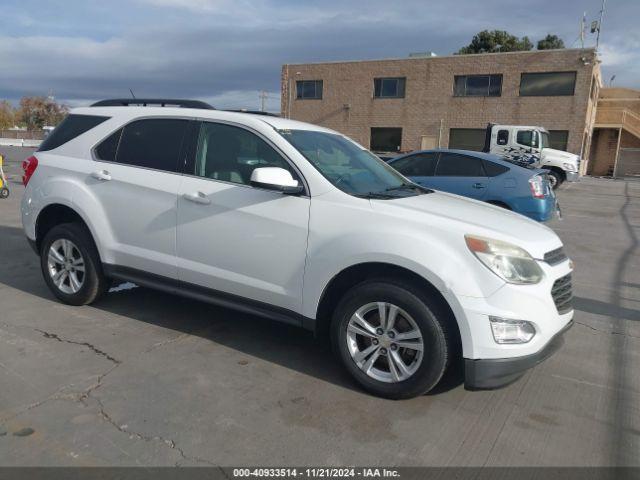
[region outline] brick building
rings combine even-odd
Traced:
[[[596,112],[596,103],[601,85],[599,62],[594,49],[565,49],[556,50],[451,56],[442,57],[425,55],[399,59],[283,65],[282,69],[281,90],[281,112],[284,116],[325,126],[340,131],[373,150],[402,152],[423,148],[442,147],[480,149],[484,141],[484,129],[489,122],[508,124],[539,125],[550,131],[552,146],[588,157]],[[581,165],[584,173],[588,165],[586,161]]]

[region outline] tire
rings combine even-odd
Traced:
[[[89,231],[85,226],[77,223],[66,223],[55,226],[47,233],[42,242],[40,251],[41,267],[44,279],[53,294],[64,303],[72,305],[84,305],[92,303],[107,291],[111,282],[103,275],[101,262],[95,244]]]
[[[334,313],[331,326],[332,342],[335,351],[350,374],[368,391],[378,396],[393,399],[407,399],[427,393],[439,383],[450,363],[455,350],[454,335],[451,325],[451,318],[437,302],[424,296],[408,284],[391,280],[373,280],[359,284],[348,291],[339,303]],[[379,327],[380,313],[378,301],[384,303],[385,316],[390,319],[392,307],[397,307],[394,325],[386,334],[373,336],[369,328],[365,328],[359,319],[354,325],[353,320],[358,312],[372,328]],[[422,335],[420,340],[407,338],[416,330]],[[403,371],[398,361],[402,361],[407,372]],[[377,351],[378,357],[371,363]],[[367,350],[371,351],[371,355],[365,355]],[[354,332],[359,332],[366,331],[367,335]],[[422,341],[422,352],[418,351]],[[410,348],[400,346],[412,344]],[[400,340],[400,335],[408,337]],[[364,369],[371,367],[367,373]]]
[[[1,187],[3,188],[0,188],[0,198],[5,199],[9,197],[10,193],[9,189],[5,187]]]
[[[564,178],[562,174],[553,170],[548,170],[547,173],[553,190],[555,190],[564,182]]]

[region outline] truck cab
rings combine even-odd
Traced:
[[[545,128],[538,126],[506,125],[489,124],[487,128],[484,151],[501,156],[506,160],[519,165],[545,169],[549,170],[549,176],[550,182],[554,189],[565,181],[579,181],[579,172],[580,156],[571,153],[549,148],[549,133]]]

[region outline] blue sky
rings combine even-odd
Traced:
[[[131,87],[138,96],[160,96],[204,99],[221,108],[258,108],[260,89],[269,93],[268,109],[279,111],[279,87],[281,64],[299,62],[404,57],[411,52],[431,50],[440,55],[450,54],[469,42],[473,34],[483,29],[503,29],[519,36],[528,35],[534,42],[550,33],[558,33],[568,47],[578,45],[579,21],[585,10],[589,21],[598,18],[601,0],[539,0],[535,2],[488,0],[429,1],[425,0],[322,0],[3,0],[0,9],[0,97],[15,101],[24,95],[45,95],[51,92],[59,99],[73,105],[81,105],[100,98],[128,96]],[[640,30],[636,27],[640,12],[640,0],[608,0],[600,47],[605,82],[615,73],[614,85],[640,89]],[[587,34],[586,47],[595,44],[595,36]]]

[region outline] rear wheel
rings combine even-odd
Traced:
[[[91,303],[101,296],[109,287],[109,282],[103,275],[99,256],[92,238],[87,228],[82,225],[74,223],[68,223],[55,226],[46,235],[41,244],[41,267],[45,281],[52,292],[56,297],[65,303],[73,305],[82,305]]]
[[[374,394],[391,399],[411,398],[426,393],[438,384],[449,364],[451,353],[449,318],[442,311],[438,303],[422,297],[409,286],[399,283],[384,281],[369,281],[352,288],[339,303],[332,320],[332,337],[334,347],[346,368],[363,387]]]

